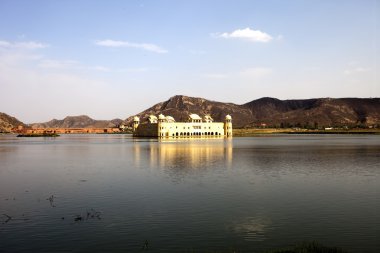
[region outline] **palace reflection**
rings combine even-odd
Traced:
[[[145,141],[147,142],[137,141],[134,144],[134,161],[136,167],[164,168],[191,169],[200,169],[208,167],[208,165],[220,165],[220,167],[225,167],[230,168],[232,163],[233,151],[233,146],[232,139],[222,138],[214,138],[212,139],[164,139],[156,141]]]

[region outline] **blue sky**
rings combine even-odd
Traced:
[[[323,97],[380,97],[379,70],[380,1],[370,0],[261,1],[47,1],[11,1],[1,0],[0,5],[0,111],[13,115],[25,122],[40,122],[72,115],[86,114],[96,119],[126,118],[156,103],[178,94],[240,104],[265,96],[289,99]]]

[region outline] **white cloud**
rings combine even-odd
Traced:
[[[358,67],[353,70],[358,73],[364,72],[368,72],[372,70],[370,68]]]
[[[43,59],[38,63],[38,67],[45,68],[60,69],[75,68],[77,67],[79,63],[77,61],[69,60],[64,60],[58,61],[60,60]]]
[[[266,79],[272,75],[273,71],[271,68],[263,67],[252,67],[250,68],[246,68],[239,71],[230,72],[222,73],[221,72],[209,73],[203,74],[202,77],[207,79],[211,81],[214,80],[218,82],[228,82],[233,80],[235,82],[242,84],[254,82],[258,82],[267,81]]]
[[[4,94],[0,100],[0,107],[3,111],[16,116],[26,123],[47,121],[53,118],[62,118],[68,115],[76,115],[85,114],[98,119],[124,118],[144,108],[137,109],[132,106],[125,108],[124,94],[133,90],[139,94],[129,99],[131,105],[140,104],[139,100],[143,94],[142,86],[145,72],[152,70],[142,66],[126,66],[118,68],[110,68],[95,64],[89,65],[76,60],[48,58],[35,50],[9,49],[0,49],[0,94]],[[55,110],[40,110],[47,106],[53,106]],[[13,103],[14,97],[18,97],[21,103]],[[20,93],[20,90],[29,91]],[[105,72],[113,75],[103,74]]]
[[[346,75],[357,74],[370,72],[371,70],[370,68],[360,67],[356,67],[348,69],[347,69],[342,72]]]
[[[253,68],[249,68],[245,69],[240,72],[240,76],[245,77],[252,78],[256,79],[268,76],[272,74],[272,69],[263,67],[257,67]]]
[[[224,79],[228,77],[228,75],[227,74],[217,73],[211,73],[209,74],[205,74],[204,77],[211,79]]]
[[[11,66],[27,64],[34,63],[39,61],[43,59],[43,55],[36,54],[28,52],[1,51],[0,49],[0,71],[2,70],[1,68],[7,66]]]
[[[87,70],[94,71],[105,72],[122,73],[127,73],[125,72],[133,73],[147,72],[149,69],[145,67],[127,68],[116,68],[114,69],[99,65],[91,66],[85,65],[80,63],[80,62],[72,60],[59,60],[45,59],[41,59],[37,64],[38,67],[43,68],[51,69],[66,70],[78,70],[89,71]]]
[[[217,37],[227,38],[228,39],[232,38],[241,39],[247,40],[253,42],[268,42],[272,40],[274,38],[268,34],[259,30],[253,30],[248,27],[244,29],[238,29],[230,33],[227,33],[217,34]]]
[[[0,48],[6,48],[10,49],[14,48],[19,49],[40,49],[44,48],[49,47],[49,45],[44,43],[36,42],[32,41],[22,42],[12,42],[1,40],[0,41]]]
[[[92,70],[104,72],[108,72],[112,71],[108,68],[103,66],[92,66],[87,68],[90,70]]]
[[[123,41],[111,40],[107,39],[109,40],[104,40],[96,41],[95,44],[99,46],[112,47],[126,47],[137,48],[153,52],[158,53],[167,53],[168,51],[154,44],[146,43],[132,43],[127,41]]]
[[[145,67],[139,67],[135,68],[127,68],[115,70],[118,72],[131,72],[129,73],[133,72],[131,73],[147,72],[149,69]]]
[[[362,74],[367,74],[373,70],[371,68],[362,66],[360,62],[355,60],[350,60],[352,61],[347,62],[346,66],[347,65],[345,70],[343,70],[343,74],[347,76],[351,75],[355,75],[356,76]]]
[[[37,64],[38,67],[43,68],[51,69],[68,70],[91,70],[103,72],[111,72],[111,69],[108,68],[103,66],[98,65],[94,66],[88,66],[84,65],[77,61],[71,60],[59,60],[45,59],[41,59]]]
[[[108,69],[101,66],[86,66],[77,61],[65,60],[61,61],[43,58],[28,51],[23,53],[10,50],[0,51],[0,94],[4,94],[0,100],[0,106],[2,110],[13,115],[17,115],[19,119],[27,123],[50,120],[52,118],[62,118],[68,115],[89,114],[97,115],[96,118],[102,118],[109,119],[115,117],[117,108],[120,108],[123,93],[118,89],[110,89],[111,85],[115,85],[115,81],[94,77],[93,72],[87,73],[87,71],[105,71]],[[53,106],[55,110],[40,110],[46,106]],[[11,101],[17,96],[21,102],[16,104]],[[126,117],[122,111],[118,117]],[[20,93],[20,90],[28,91]]]

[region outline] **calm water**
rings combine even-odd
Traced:
[[[0,251],[9,252],[138,252],[146,250],[153,252],[208,252],[212,251],[225,252],[259,252],[304,241],[316,240],[328,246],[337,246],[355,252],[380,252],[380,203],[379,199],[380,159],[380,136],[274,136],[226,139],[161,141],[154,139],[134,139],[127,135],[63,135],[57,138],[19,138],[9,135],[2,135],[0,141]]]

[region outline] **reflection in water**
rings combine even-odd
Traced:
[[[151,141],[147,142],[142,145],[142,142],[134,142],[134,158],[135,166],[138,167],[142,166],[142,159],[149,158],[149,167],[153,168],[157,167],[162,168],[198,169],[203,169],[216,164],[223,164],[223,167],[231,168],[233,152],[233,147],[232,140],[223,138],[217,139],[206,139],[170,140],[161,140],[157,142]]]
[[[149,240],[149,252],[265,252],[274,248],[285,247],[298,242],[317,240],[323,244],[340,247],[351,252],[380,252],[379,235],[379,214],[380,204],[378,200],[380,172],[380,136],[274,136],[227,139],[144,139],[123,135],[64,135],[55,139],[18,138],[9,135],[0,137],[0,252],[140,252],[144,241]],[[80,215],[84,216],[92,210],[101,211],[102,219],[75,220]],[[54,208],[49,202],[49,196],[54,196]],[[14,217],[4,225],[8,215]]]
[[[245,240],[252,241],[261,241],[266,239],[265,234],[272,229],[271,224],[272,226],[272,222],[269,217],[261,216],[258,216],[254,217],[247,217],[243,219],[240,219],[231,224],[228,228],[234,232],[234,233],[242,235]]]

